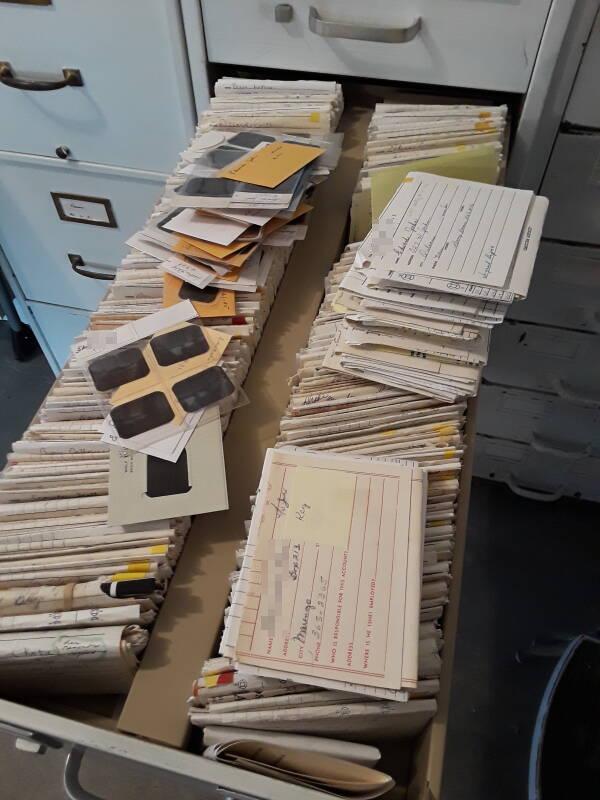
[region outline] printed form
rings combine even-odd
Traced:
[[[225,633],[223,653],[228,655],[227,644],[233,644],[235,660],[242,664],[273,671],[291,673],[305,682],[334,687],[342,682],[397,691],[416,686],[421,569],[427,476],[420,468],[364,458],[324,455],[281,449],[268,451],[255,508],[241,577],[234,596],[229,630]]]
[[[505,286],[534,196],[532,192],[413,172],[407,178],[381,215],[372,243],[374,252],[373,265],[377,271],[386,268],[407,278],[411,275],[458,281],[501,289]]]

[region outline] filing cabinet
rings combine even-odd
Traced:
[[[32,325],[54,371],[66,360],[67,330],[83,329],[89,311],[96,307],[108,284],[98,276],[109,275],[125,253],[125,239],[140,227],[152,209],[168,172],[193,133],[196,114],[179,0],[107,0],[81,3],[77,0],[49,0],[43,3],[0,3],[0,236],[12,272],[8,276],[28,323]]]
[[[559,133],[541,189],[541,193],[549,198],[550,203],[544,230],[544,236],[551,239],[600,246],[600,215],[597,211],[600,207],[600,131],[576,131]]]
[[[60,114],[45,105],[57,92],[22,98],[41,112],[35,118],[40,128],[49,117],[56,135],[51,145],[65,144],[82,164],[69,163],[63,172],[49,144],[18,144],[16,150],[25,165],[38,157],[41,176],[36,178],[35,193],[45,196],[34,204],[44,220],[45,232],[61,230],[55,252],[40,262],[41,245],[27,242],[38,269],[20,260],[13,240],[14,256],[30,297],[27,307],[47,353],[55,354],[55,367],[64,355],[63,348],[86,323],[87,311],[105,286],[70,270],[63,253],[79,253],[92,270],[116,263],[108,249],[114,228],[60,220],[46,201],[48,192],[88,196],[79,212],[102,217],[93,200],[109,198],[118,225],[128,225],[134,214],[149,212],[155,193],[154,177],[171,166],[185,141],[177,142],[163,131],[177,129],[173,120],[156,118],[176,114],[192,123],[193,112],[174,84],[173,62],[159,58],[162,70],[171,71],[167,87],[153,71],[144,37],[153,36],[153,47],[163,47],[147,26],[163,26],[161,35],[171,50],[188,54],[187,81],[208,84],[203,56],[204,34],[213,66],[228,64],[303,70],[367,78],[524,93],[535,84],[533,67],[547,39],[547,13],[556,11],[559,0],[499,0],[457,0],[451,3],[423,0],[400,4],[387,0],[370,3],[318,0],[312,13],[308,3],[279,4],[270,0],[235,3],[229,0],[201,0],[205,31],[201,27],[199,0],[149,0],[66,2],[53,0],[54,12],[68,7],[80,22],[70,28],[93,49],[96,27],[102,44],[97,70],[105,70],[128,95],[119,108],[123,119],[111,118],[114,157],[102,151],[102,141],[95,139],[83,106],[67,106],[68,93]],[[276,799],[281,795],[280,784],[199,757],[155,733],[164,722],[159,710],[185,702],[180,686],[161,684],[162,666],[156,658],[145,671],[146,684],[124,702],[126,707],[143,699],[145,729],[128,736],[118,727],[119,707],[107,709],[92,696],[69,708],[41,707],[0,701],[0,723],[34,751],[48,741],[69,750],[64,781],[70,796],[86,796],[77,776],[85,749],[107,752],[167,773],[170,779],[187,776],[203,798]],[[431,728],[416,744],[410,797],[439,797],[451,669],[452,633],[447,633],[439,717]],[[532,450],[526,442],[509,442],[513,454],[491,450],[480,469],[503,476],[520,491],[534,494],[522,455]],[[35,70],[57,79],[65,68],[80,68],[85,87],[92,84],[90,61],[56,59],[35,65]],[[59,280],[73,307],[52,302],[37,287],[37,280],[49,262],[60,265],[54,284],[46,283],[47,292],[60,292]],[[167,164],[151,163],[143,139],[163,130],[154,150],[171,148]],[[96,121],[111,113],[109,92],[103,95],[98,82],[90,104],[97,112]],[[106,41],[106,26],[93,16],[98,9],[127,29],[127,49],[118,30]],[[457,548],[449,617],[456,621],[462,549]],[[166,623],[161,631],[171,660],[182,654],[181,642]],[[18,77],[33,77],[34,68],[9,51],[5,58]],[[2,155],[15,189],[27,195],[25,184],[16,177],[21,169],[7,151]],[[119,75],[127,52],[126,65],[140,57],[141,68],[134,83]],[[322,796],[291,784],[284,789],[290,800]],[[199,574],[197,566],[182,559],[176,575],[182,586],[189,574]],[[7,4],[13,14],[51,14],[50,9]],[[202,552],[218,553],[228,533],[202,544]],[[458,529],[465,530],[467,491],[456,513]],[[545,495],[571,491],[553,480],[543,482]],[[293,14],[288,22],[275,17],[278,5],[290,5]],[[67,112],[73,114],[79,138],[57,137],[70,131]],[[264,425],[254,431],[258,448],[270,436]],[[471,426],[467,430],[467,466],[473,449]],[[281,337],[290,329],[284,309],[272,318],[286,321]],[[1,98],[15,89],[0,86],[0,113],[5,116]],[[581,461],[573,459],[569,474],[577,476]],[[484,442],[504,442],[499,436],[480,436]],[[75,244],[66,234],[90,236]],[[34,223],[29,221],[24,233],[35,237]],[[363,40],[339,38],[341,33],[363,36]],[[141,184],[125,193],[123,181]],[[196,613],[198,598],[193,596],[189,613]],[[278,336],[272,336],[277,352],[282,348]],[[44,36],[38,37],[39,50],[45,50]],[[167,604],[177,600],[177,591],[170,593]],[[141,210],[143,191],[147,192],[146,208]],[[162,12],[174,15],[173,23],[166,21]],[[9,149],[0,132],[0,149]],[[264,418],[274,419],[269,396],[269,413]],[[65,87],[64,92],[79,92],[77,87]],[[0,2],[0,21],[5,10]]]
[[[564,117],[565,121],[571,125],[580,127],[600,130],[600,103],[598,103],[598,77],[600,73],[600,16],[598,16],[594,25],[581,61],[576,80],[571,93]]]
[[[486,383],[482,387],[474,474],[503,481],[518,493],[547,500],[567,495],[600,501],[599,479],[600,449],[600,214],[600,119],[598,111],[598,68],[600,64],[600,17],[596,17],[545,172],[540,191],[550,199],[549,208],[528,299],[512,304],[508,313],[509,321],[493,333],[489,362],[483,373]]]
[[[78,0],[55,0],[47,5],[0,4],[0,62],[6,66],[0,68],[0,150],[55,157],[57,148],[67,148],[69,158],[80,161],[123,166],[132,169],[170,172],[175,156],[186,144],[194,130],[188,69],[180,31],[181,23],[174,0],[106,0],[82,3]],[[81,85],[70,85],[50,91],[36,91],[38,81],[60,84],[65,68],[79,71]]]
[[[483,383],[478,398],[478,429],[481,434],[496,438],[501,438],[528,444],[537,451],[549,453],[567,458],[581,457],[592,454],[600,455],[600,406],[573,402],[571,398],[549,393]]]
[[[309,67],[312,71],[418,83],[514,92],[526,92],[550,4],[549,0],[522,0],[518,3],[463,0],[447,3],[429,0],[407,3],[373,0],[367,4],[354,0],[303,0],[285,5],[261,0],[201,0],[209,60],[216,62],[304,70]]]
[[[546,240],[541,242],[527,300],[512,303],[507,314],[508,319],[539,324],[550,323],[556,327],[600,333],[600,249],[576,245],[571,245]]]
[[[71,345],[75,337],[81,333],[88,325],[89,317],[88,313],[78,309],[38,302],[28,302],[28,308],[37,327],[44,339],[41,343],[47,351],[51,352],[59,365],[64,364],[68,358]]]
[[[475,460],[474,464],[475,474],[505,483],[518,495],[528,499],[543,501],[554,501],[564,497],[572,497],[596,501],[600,501],[600,457],[588,454],[554,452],[534,447],[529,444],[478,434],[476,438]]]
[[[596,368],[600,361],[600,335],[546,326],[506,321],[493,332],[489,361],[484,373],[485,378],[490,382],[540,391],[552,392],[576,402],[600,403],[600,369]]]
[[[2,177],[0,188],[0,235],[6,255],[19,278],[26,300],[91,311],[96,308],[107,287],[106,281],[88,275],[111,276],[126,251],[125,240],[142,226],[151,208],[160,196],[164,180],[162,174],[137,171],[124,172],[114,167],[104,167],[78,162],[61,162],[56,159],[0,153],[0,169]],[[81,257],[82,265],[72,263],[69,254]]]

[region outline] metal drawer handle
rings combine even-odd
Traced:
[[[335,21],[323,19],[315,7],[310,5],[308,25],[311,32],[324,37],[361,40],[386,43],[404,43],[413,40],[421,28],[421,17],[417,17],[410,25],[402,28],[372,26],[353,23]]]
[[[589,448],[577,449],[569,449],[556,442],[552,442],[534,433],[532,438],[531,445],[536,452],[551,454],[558,457],[572,460],[576,460],[584,457],[589,454]]]
[[[589,394],[583,391],[579,391],[567,385],[564,380],[559,378],[553,380],[553,386],[557,394],[563,399],[569,402],[589,407],[600,406],[600,395]]]
[[[74,744],[67,756],[65,763],[64,776],[64,786],[65,792],[69,800],[101,800],[98,796],[89,792],[82,787],[79,778],[79,772],[83,756],[85,752],[85,748]]]
[[[101,280],[113,280],[116,273],[116,268],[113,268],[107,265],[96,264],[89,262],[87,265],[83,258],[80,254],[68,253],[67,255],[73,270],[80,275],[91,278]],[[89,269],[85,269],[86,266],[94,268],[105,269],[108,268],[114,271],[109,273],[100,271],[94,271]]]
[[[524,498],[544,502],[553,502],[559,499],[563,496],[563,489],[558,489],[554,492],[547,492],[530,488],[526,488],[517,483],[513,475],[511,473],[506,482],[510,489],[519,496]]]
[[[18,89],[28,91],[50,91],[60,89],[69,86],[82,86],[84,85],[81,73],[78,69],[66,68],[62,70],[63,76],[63,80],[47,81],[21,78],[17,78],[9,62],[0,62],[0,82],[7,86]]]

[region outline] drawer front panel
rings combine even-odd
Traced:
[[[277,21],[279,3],[260,0],[201,0],[209,60],[217,62],[360,76],[400,81],[521,92],[526,90],[550,3],[546,0],[522,0],[518,2],[483,2],[479,0],[440,3],[436,0],[413,0],[409,3],[396,3],[391,0],[374,0],[367,4],[352,0],[303,0],[294,3],[290,21]],[[330,30],[327,36],[310,30],[311,4],[314,28]],[[347,35],[349,25],[360,40],[339,37]],[[380,41],[387,38],[402,38],[404,29],[408,41]],[[420,29],[415,33],[413,24],[420,18]]]
[[[78,0],[53,0],[52,5],[42,6],[1,3],[0,62],[9,63],[13,74],[18,80],[38,79],[59,80],[64,68],[79,69],[84,86],[71,86],[51,91],[29,91],[0,84],[0,149],[55,157],[56,147],[65,146],[77,160],[161,171],[170,170],[174,160],[193,132],[194,116],[176,0],[104,0],[98,3],[83,3]]]
[[[600,333],[600,249],[564,245],[546,241],[541,244],[536,261],[531,288],[527,300],[511,304],[507,315],[509,319]]]
[[[600,404],[600,336],[557,328],[519,323],[506,322],[493,332],[489,361],[484,371],[484,378],[489,382],[554,393],[566,400],[580,404]]]
[[[597,83],[600,72],[600,16],[598,14],[591,34],[586,46],[565,114],[565,120],[576,125],[593,128],[600,129],[600,105],[598,101],[598,87]]]
[[[89,320],[89,313],[82,310],[33,302],[28,304],[41,338],[40,344],[52,368],[55,372],[63,366],[68,358],[71,345],[75,337],[81,333],[87,325]]]
[[[540,193],[548,197],[550,202],[544,228],[544,236],[549,238],[595,245],[600,245],[600,216],[597,211],[600,206],[600,134],[563,134],[558,135]]]
[[[569,459],[595,451],[600,455],[600,407],[576,405],[555,395],[503,387],[491,384],[483,384],[480,389],[478,401],[477,428],[480,434],[528,443],[537,451],[552,453]]]
[[[82,275],[74,270],[68,254],[80,255],[85,264],[77,269],[105,272],[117,266],[126,251],[125,239],[141,227],[161,193],[165,175],[127,172],[81,164],[71,166],[55,160],[0,154],[0,238],[6,255],[27,299],[87,310],[94,310],[107,288],[107,282]],[[58,196],[70,195],[108,201],[117,227],[99,226],[64,220],[60,218],[52,196],[53,191]],[[104,206],[91,205],[92,213],[102,217]],[[84,201],[74,201],[79,207]]]
[[[552,501],[565,497],[576,497],[596,501],[600,500],[600,458],[589,456],[576,459],[569,459],[555,455],[535,451],[529,445],[486,436],[478,435],[476,440],[474,466],[474,474],[479,477],[488,478],[506,483],[516,494],[529,499]]]

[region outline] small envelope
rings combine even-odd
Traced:
[[[218,177],[271,188],[275,188],[286,179],[316,159],[325,152],[322,148],[285,142],[273,142],[252,151],[247,157],[220,171]]]
[[[163,306],[169,307],[184,300],[190,300],[200,318],[231,317],[235,315],[235,295],[233,291],[208,286],[200,288],[188,283],[173,275],[165,272],[163,290]]]

